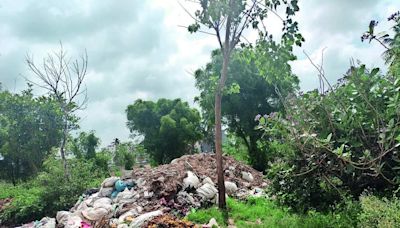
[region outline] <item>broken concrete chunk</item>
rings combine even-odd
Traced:
[[[187,177],[183,179],[183,189],[192,188],[198,188],[200,186],[200,182],[198,178],[193,172],[189,171],[187,171]]]
[[[106,178],[102,183],[101,186],[104,187],[114,187],[115,182],[121,178],[117,177],[108,177],[110,178]]]
[[[203,198],[209,200],[213,199],[216,195],[218,191],[213,185],[209,183],[205,183],[205,184],[201,186],[201,187],[196,190],[199,195]]]
[[[225,185],[226,191],[228,194],[234,194],[237,190],[238,188],[236,184],[232,182],[228,181],[225,181]]]
[[[156,210],[158,211],[149,212],[141,215],[135,218],[132,223],[130,223],[129,227],[138,228],[142,227],[144,224],[150,220],[155,217],[163,214],[164,213],[160,210]]]

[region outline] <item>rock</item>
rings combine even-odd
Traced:
[[[238,188],[236,184],[232,182],[228,181],[225,181],[225,186],[227,194],[234,194],[237,190]]]
[[[177,163],[178,159],[179,158],[177,158],[173,159],[170,163],[170,164],[174,164]]]
[[[254,181],[254,177],[253,176],[250,172],[246,172],[242,171],[242,178],[247,181],[249,182],[253,182]]]
[[[130,227],[126,224],[120,224],[116,227],[119,228],[128,228]]]
[[[81,212],[84,217],[85,218],[91,221],[97,221],[105,217],[109,214],[109,210],[108,210],[104,208],[86,208],[88,209],[84,210]]]
[[[219,227],[220,227],[217,222],[215,218],[211,218],[208,224],[206,225],[211,228],[214,226]]]
[[[214,198],[218,192],[218,190],[213,186],[215,185],[208,183],[206,183],[196,190],[196,191],[201,197],[205,199],[210,200]]]
[[[193,172],[189,171],[187,171],[187,177],[183,179],[183,189],[192,188],[198,188],[200,186],[200,182],[198,178]]]
[[[108,178],[107,178],[102,182],[101,187],[114,187],[116,181],[120,179],[121,178],[115,177],[110,177]]]
[[[144,224],[145,223],[157,216],[161,215],[164,213],[160,210],[156,210],[158,211],[154,211],[143,214],[135,218],[132,223],[130,223],[129,227],[138,228],[142,227]]]
[[[99,192],[99,196],[102,197],[110,197],[113,191],[113,187],[101,187],[100,191]]]

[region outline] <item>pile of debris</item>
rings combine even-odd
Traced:
[[[177,223],[181,220],[173,220],[178,216],[184,216],[192,209],[215,203],[218,198],[216,186],[217,180],[215,154],[196,154],[194,155],[186,155],[174,160],[169,164],[163,165],[153,168],[139,168],[121,177],[111,177],[104,180],[100,189],[87,191],[69,211],[59,211],[56,217],[57,227],[73,228],[78,227],[111,227],[115,228],[138,227],[149,225],[154,225],[154,221],[161,221],[165,223]],[[224,157],[225,179],[226,192],[230,196],[238,198],[244,198],[248,196],[261,194],[263,188],[268,184],[264,182],[263,174],[229,157]],[[51,225],[46,227],[52,228],[54,219],[44,218]],[[31,223],[21,227],[36,227]],[[187,227],[191,227],[188,222]]]

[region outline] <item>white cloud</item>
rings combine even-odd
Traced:
[[[89,98],[88,108],[80,113],[82,130],[95,130],[102,140],[104,146],[117,137],[125,141],[130,133],[126,127],[125,108],[139,98],[155,100],[162,97],[171,98],[181,98],[193,105],[193,98],[198,92],[194,86],[194,78],[190,73],[203,66],[209,61],[211,50],[218,47],[216,37],[202,33],[190,34],[183,26],[190,25],[194,21],[179,5],[176,0],[125,0],[116,2],[111,0],[99,1],[90,0],[86,1],[22,1],[4,0],[0,5],[0,34],[2,41],[0,45],[0,80],[6,88],[17,91],[25,88],[23,79],[20,75],[30,75],[24,63],[24,57],[27,52],[32,53],[38,61],[48,52],[58,48],[58,43],[61,39],[64,46],[72,56],[78,56],[86,48],[89,56],[89,73],[86,79]],[[326,75],[333,82],[347,70],[350,58],[356,58],[370,66],[383,66],[379,53],[383,51],[378,45],[361,43],[359,38],[371,19],[382,19],[380,27],[387,28],[385,20],[388,15],[400,8],[400,2],[387,0],[383,1],[332,1],[302,0],[300,4],[301,10],[297,18],[302,33],[306,39],[304,47],[295,49],[299,59],[292,63],[293,71],[301,78],[301,88],[308,90],[318,86],[317,73],[301,51],[305,49],[318,64],[322,49],[326,47],[324,62]],[[280,34],[281,22],[277,17],[271,14],[266,25],[269,31],[276,36]],[[194,12],[197,6],[189,1],[180,1],[190,12]],[[257,38],[256,33],[247,32],[246,37],[251,40]]]

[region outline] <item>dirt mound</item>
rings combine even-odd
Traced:
[[[190,223],[186,223],[176,218],[176,216],[185,216],[191,208],[197,208],[216,203],[217,193],[216,184],[217,180],[215,155],[205,154],[196,154],[194,155],[186,155],[174,160],[169,164],[163,165],[153,168],[139,168],[127,173],[121,177],[110,177],[104,180],[99,191],[91,189],[84,194],[72,209],[58,212],[56,217],[57,227],[111,227],[115,228],[142,227],[148,224],[153,225],[158,221],[162,224],[176,224],[191,227]],[[264,181],[261,173],[242,163],[237,161],[230,157],[224,157],[225,179],[226,192],[230,196],[238,198],[261,194],[263,188],[267,185]]]
[[[174,160],[169,164],[162,165],[154,168],[144,168],[134,169],[132,172],[132,177],[137,180],[141,178],[146,181],[157,196],[169,199],[173,198],[182,188],[183,179],[187,176],[187,171],[191,171],[199,178],[203,180],[207,177],[209,177],[213,183],[217,183],[217,174],[215,156],[214,154],[197,154],[193,155],[185,155]],[[225,181],[227,181],[235,183],[239,189],[254,188],[261,188],[265,185],[262,173],[242,163],[237,161],[231,157],[224,156],[223,161],[225,173]],[[254,180],[243,178],[243,173],[250,173]]]

